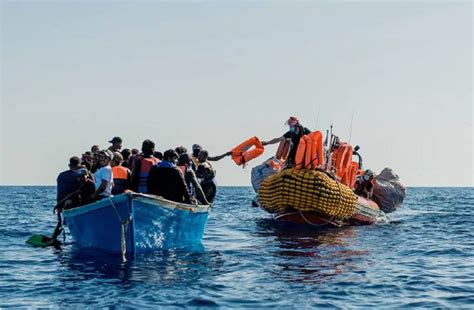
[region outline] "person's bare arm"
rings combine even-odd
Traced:
[[[226,152],[228,153],[224,153],[224,154],[212,157],[208,157],[208,160],[211,161],[217,161],[227,156],[229,156],[233,153],[231,152]]]
[[[269,141],[261,141],[261,142],[263,146],[273,144],[278,143],[286,139],[282,136],[281,137],[275,138]]]
[[[106,188],[108,184],[108,181],[104,180],[102,180],[101,184],[94,194],[92,196],[93,200],[94,199],[103,192]]]

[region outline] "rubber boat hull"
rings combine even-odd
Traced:
[[[64,221],[77,245],[82,248],[95,248],[115,252],[122,252],[122,242],[125,241],[126,251],[135,253],[178,248],[192,247],[201,244],[210,207],[176,203],[155,195],[128,193],[101,200],[97,202],[73,209],[63,211]]]
[[[352,225],[370,225],[375,223],[380,215],[380,210],[377,204],[372,200],[357,196],[357,203],[355,211],[351,218],[346,220],[335,220],[317,212],[311,211],[287,210],[287,212],[280,214],[272,214],[275,220],[288,222],[296,224],[308,224],[319,227],[328,226],[336,226],[336,227]],[[267,212],[259,203],[257,198],[252,199],[252,204],[254,207],[258,207]]]

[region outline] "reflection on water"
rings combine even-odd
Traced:
[[[147,253],[140,253],[135,255],[127,253],[127,262],[123,263],[120,255],[100,250],[84,249],[79,249],[74,246],[66,247],[64,251],[58,252],[58,257],[60,264],[67,268],[73,274],[83,280],[98,279],[113,279],[125,284],[132,285],[138,282],[144,282],[159,283],[163,286],[172,285],[178,283],[182,285],[187,283],[191,283],[200,278],[208,276],[214,272],[218,272],[223,265],[223,261],[218,251],[206,252],[202,246],[196,248],[164,251],[159,251]]]
[[[323,228],[317,229],[308,225],[294,224],[282,222],[277,222],[271,219],[262,219],[256,222],[259,229],[254,235],[266,238],[270,236],[274,236],[277,243],[274,244],[275,248],[271,253],[276,259],[275,266],[279,267],[272,270],[275,278],[284,279],[291,282],[304,282],[319,283],[328,278],[347,272],[353,273],[359,269],[363,272],[363,268],[360,263],[364,261],[364,257],[369,254],[367,250],[360,250],[352,249],[351,246],[356,241],[357,237],[356,230],[352,227],[336,228]]]

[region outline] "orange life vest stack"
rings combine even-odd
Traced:
[[[333,151],[332,162],[332,166],[335,170],[336,175],[342,183],[350,187],[350,188],[354,188],[355,183],[355,179],[357,175],[359,168],[358,162],[352,161],[353,150],[352,146],[345,142],[343,142]]]
[[[323,137],[321,131],[315,131],[301,137],[300,142],[298,146],[295,158],[295,168],[299,170],[302,169],[315,169],[321,167],[324,163],[323,141]]]

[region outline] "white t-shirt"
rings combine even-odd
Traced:
[[[103,192],[98,195],[101,196],[112,196],[111,190],[113,185],[113,177],[112,168],[109,166],[104,166],[97,170],[94,176],[95,180],[95,189],[97,190],[100,186],[102,182],[102,180],[104,180],[108,182],[107,186]]]

